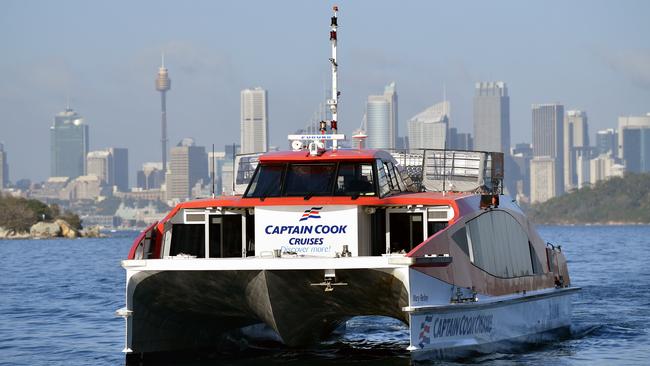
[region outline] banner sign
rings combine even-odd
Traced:
[[[271,252],[275,249],[279,249],[283,253],[294,253],[300,255],[333,257],[343,251],[343,245],[348,245],[348,250],[358,256],[357,245],[358,206],[267,206],[255,208],[255,245],[256,255],[261,255],[262,252]]]

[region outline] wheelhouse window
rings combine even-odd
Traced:
[[[331,194],[333,181],[336,168],[336,164],[290,164],[287,171],[284,194],[287,196],[304,196],[327,195]]]
[[[335,195],[367,196],[371,196],[375,195],[375,190],[372,165],[369,163],[340,163],[336,181]]]
[[[284,169],[284,165],[260,165],[244,196],[246,197],[255,197],[259,198],[272,197],[276,197],[280,196],[281,190],[281,181]]]

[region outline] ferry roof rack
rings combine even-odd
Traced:
[[[499,152],[439,149],[387,149],[420,190],[439,192],[470,192],[486,194],[503,194],[504,167],[504,154]]]

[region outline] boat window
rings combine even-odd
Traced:
[[[428,235],[429,237],[434,235],[438,232],[444,229],[448,226],[447,222],[428,221],[427,225],[428,225],[427,229]]]
[[[390,180],[391,186],[391,190],[394,191],[398,192],[405,191],[405,186],[397,172],[394,165],[390,162],[384,162],[384,164],[388,173]]]
[[[244,196],[247,197],[258,197],[262,198],[269,197],[276,197],[280,196],[281,188],[281,181],[284,165],[260,165]]]
[[[390,193],[391,189],[389,179],[383,164],[381,160],[376,160],[377,175],[378,179],[377,178],[378,183],[379,193],[382,197]]]
[[[390,253],[407,253],[424,240],[423,235],[423,213],[400,213],[390,213],[389,215],[391,236],[390,234]]]
[[[171,244],[169,252],[169,256],[175,256],[180,254],[194,256],[198,258],[205,258],[205,225],[189,224],[173,224],[172,229]]]
[[[485,213],[469,221],[466,225],[468,229],[474,264],[487,272],[499,277],[509,278],[530,275],[534,273],[528,236],[521,226],[510,214],[500,210],[493,210]]]
[[[368,163],[340,163],[336,182],[335,195],[370,196],[375,195],[374,182],[373,183],[372,165]]]
[[[285,190],[284,194],[287,196],[303,196],[326,195],[331,194],[333,179],[335,172],[336,164],[291,164],[288,169],[286,177]]]

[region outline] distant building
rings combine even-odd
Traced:
[[[551,157],[537,156],[532,159],[530,163],[530,178],[531,182],[530,203],[541,203],[559,195],[558,192],[561,190],[557,188],[558,180],[556,177],[559,172],[555,169],[557,168],[556,159]]]
[[[495,152],[502,152],[506,153],[510,151],[510,118],[509,97],[507,87],[505,82],[500,81],[496,82],[482,82],[476,83],[475,87],[473,120],[474,122],[474,146],[476,150]]]
[[[447,148],[457,150],[474,150],[474,141],[472,135],[469,133],[459,133],[457,128],[449,128],[448,131]]]
[[[579,186],[578,181],[578,173],[577,160],[580,155],[582,161],[588,161],[590,157],[588,154],[590,150],[587,113],[583,111],[575,110],[571,110],[566,112],[564,119],[563,135],[563,151],[564,163],[563,161],[564,185],[566,191]]]
[[[163,172],[163,166],[161,162],[147,162],[142,165],[142,169],[137,172],[137,187],[142,190],[160,189],[165,182],[165,176]]]
[[[0,189],[6,188],[8,186],[9,180],[9,170],[7,160],[7,154],[2,143],[0,143]]]
[[[87,169],[87,174],[97,176],[104,184],[109,185],[112,179],[113,155],[107,150],[102,150],[98,151],[90,151],[87,155],[86,163]]]
[[[125,192],[129,190],[129,177],[128,170],[129,172],[128,155],[128,149],[124,148],[117,148],[113,147],[108,149],[112,156],[113,164],[112,168],[113,174],[111,184],[112,185],[116,186],[119,191]]]
[[[191,190],[201,179],[205,185],[208,180],[208,169],[207,155],[204,147],[195,146],[193,139],[189,138],[184,138],[177,146],[172,148],[170,154],[170,169],[167,174],[166,180],[167,200],[175,200],[184,201],[191,198]]]
[[[616,176],[622,177],[624,175],[625,167],[617,162],[615,158],[609,154],[602,154],[597,157],[590,160],[590,177],[589,181],[591,185],[593,185],[600,181],[609,179],[610,178]]]
[[[641,173],[650,172],[650,126],[646,127],[624,127],[622,130],[622,146],[623,158],[627,172]]]
[[[371,149],[382,148],[394,149],[397,145],[398,129],[398,101],[395,84],[396,83],[392,82],[386,86],[383,95],[372,95],[368,96],[366,107],[366,133],[368,136],[366,140],[366,147]],[[413,147],[412,141],[408,143]]]
[[[518,143],[511,150],[511,156],[517,170],[516,175],[519,178],[515,180],[516,194],[516,200],[524,202],[530,200],[530,163],[533,157],[533,153],[531,144],[525,143]],[[511,175],[513,172],[505,171],[506,176]]]
[[[241,153],[247,153],[264,152],[268,151],[268,114],[267,91],[259,87],[252,89],[245,89],[241,91],[241,124],[240,128],[241,138]]]
[[[449,121],[450,103],[446,101],[434,105],[428,108],[411,118],[408,123],[410,149],[425,149],[429,148],[436,149],[445,149],[447,146],[447,132]]]
[[[211,182],[210,183],[211,185],[214,180],[214,191],[217,195],[221,194],[223,188],[222,185],[222,175],[223,167],[226,161],[226,152],[208,152],[208,170]]]
[[[96,200],[101,197],[105,197],[111,194],[111,190],[100,180],[100,178],[94,175],[87,175],[85,176],[80,176],[69,182],[64,189],[59,192],[59,199],[62,200],[76,201],[83,200]]]
[[[544,157],[544,170],[549,158],[555,160],[555,167],[553,171],[553,176],[555,180],[553,187],[554,196],[561,195],[564,191],[564,176],[563,172],[564,154],[563,144],[564,140],[563,134],[564,106],[559,104],[534,104],[532,107],[532,121],[533,155],[535,158],[540,157]],[[534,184],[533,169],[531,165],[531,202],[534,193],[532,185]]]
[[[650,113],[648,113],[644,116],[622,116],[618,118],[618,152],[617,156],[620,158],[624,158],[624,154],[623,150],[625,141],[624,142],[624,137],[623,130],[627,128],[645,128],[650,127]]]
[[[51,154],[51,171],[50,175],[53,177],[69,177],[72,179],[85,174],[85,164],[86,158],[89,148],[89,138],[88,127],[81,116],[68,107],[65,111],[56,115],[54,119],[54,123],[50,128]]]
[[[596,147],[598,155],[605,154],[610,154],[614,156],[618,156],[618,147],[617,149],[618,141],[618,134],[615,129],[606,129],[597,131],[596,138]]]
[[[100,178],[104,185],[115,186],[120,191],[124,192],[128,191],[128,150],[124,148],[108,148],[110,149],[89,152],[86,159],[87,175],[94,175]]]

